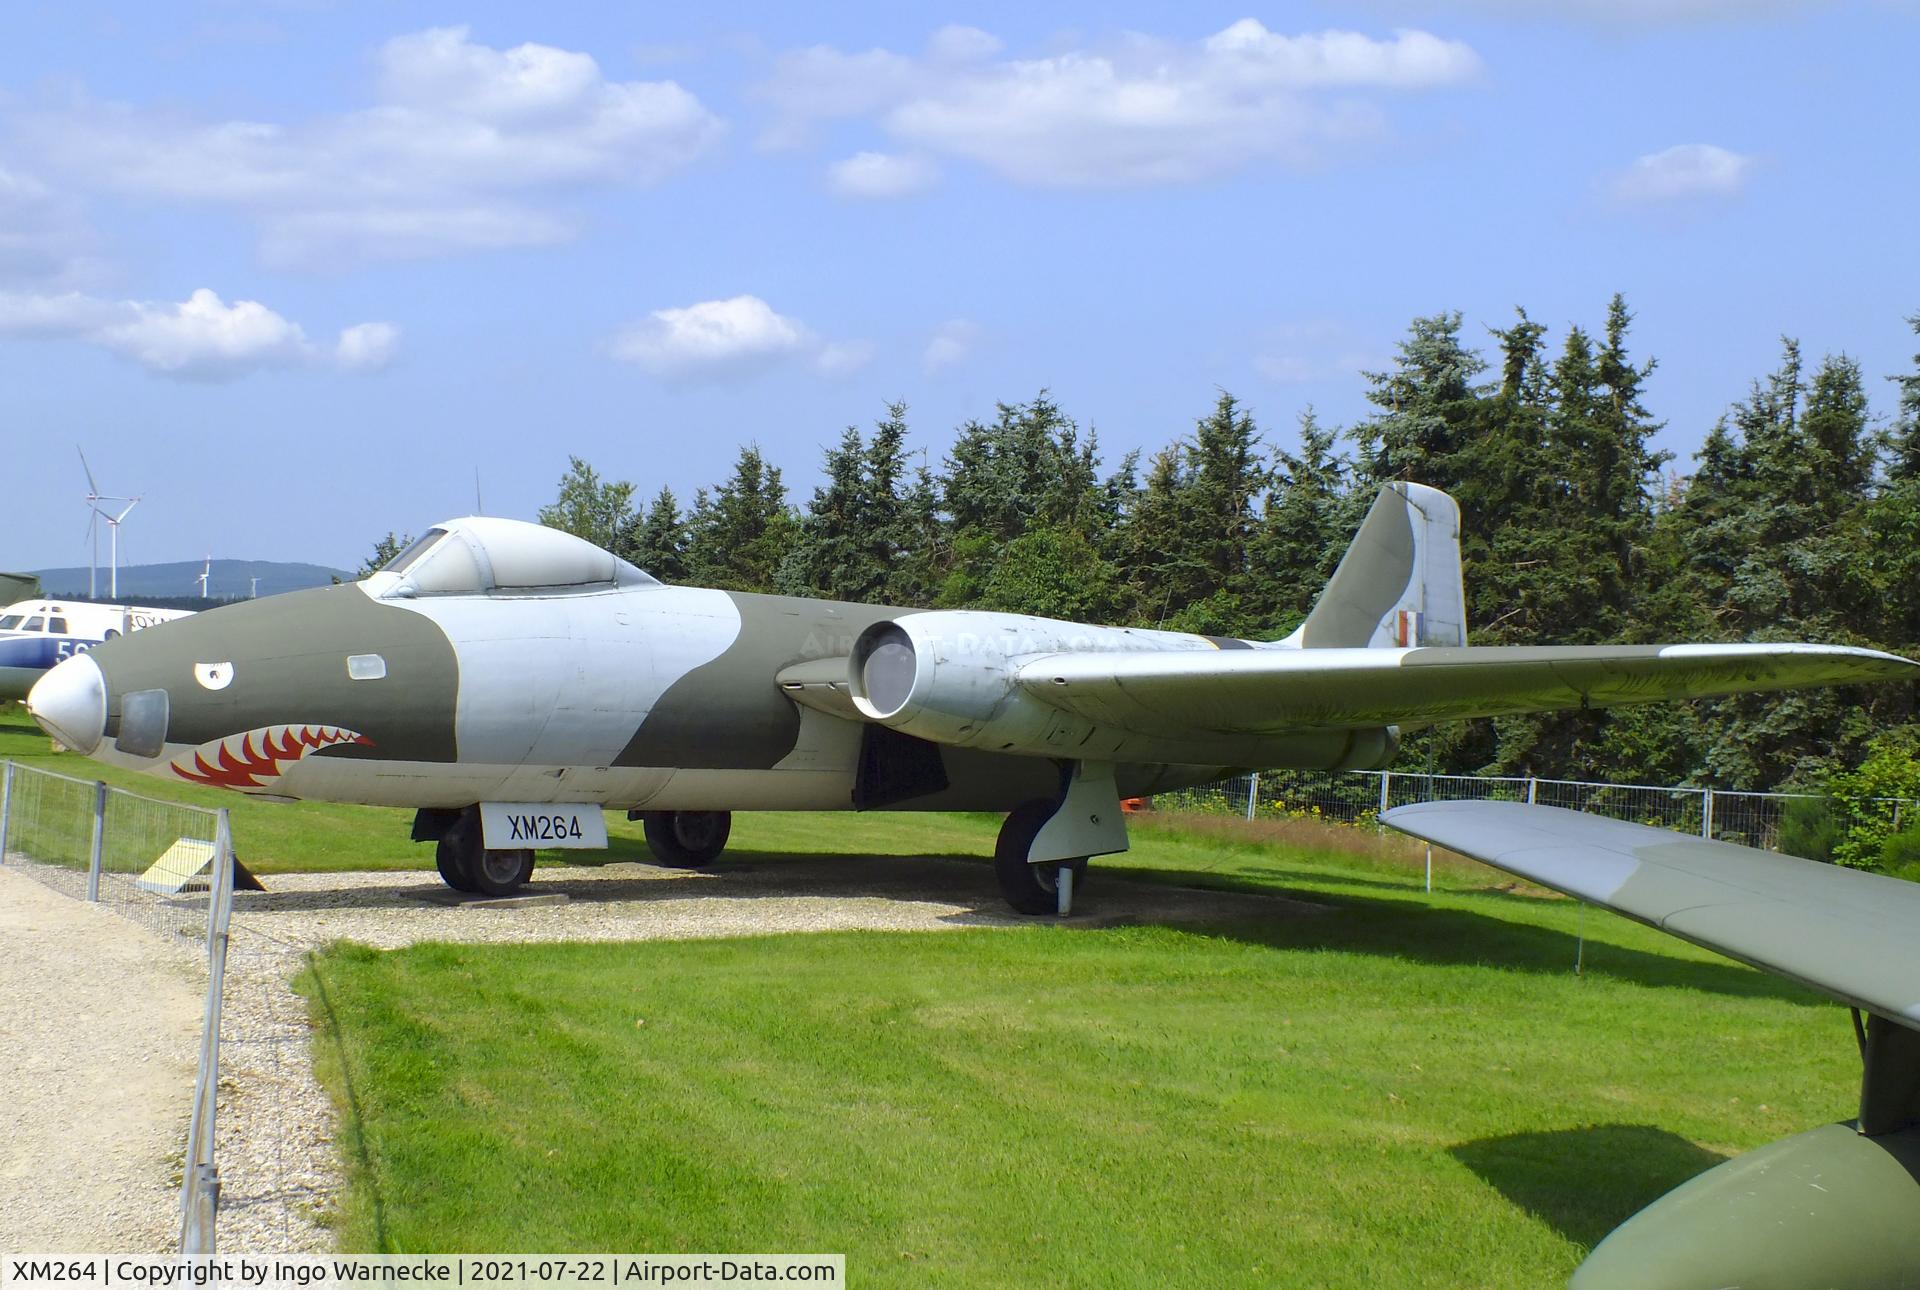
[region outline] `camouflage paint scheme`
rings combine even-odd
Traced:
[[[29,704],[47,727],[102,761],[263,795],[452,809],[480,802],[579,803],[657,811],[850,808],[864,753],[929,761],[919,783],[884,800],[898,809],[1006,809],[1060,795],[1064,765],[1111,765],[1114,790],[1126,797],[1211,780],[1233,766],[1361,767],[1382,764],[1397,749],[1396,723],[1906,676],[1916,665],[1878,652],[1803,645],[1467,648],[1456,505],[1438,490],[1398,483],[1382,491],[1307,621],[1285,641],[1253,642],[999,614],[916,610],[663,585],[588,543],[541,527],[483,516],[447,522],[387,570],[361,582],[236,604],[107,643],[37,686]],[[896,711],[881,712],[863,698],[860,649],[881,631],[912,657],[912,692]],[[894,731],[894,743],[872,744],[875,725]]]
[[[919,611],[666,586],[587,543],[537,526],[481,517],[447,522],[364,582],[231,606],[114,641],[54,669],[29,694],[29,710],[56,737],[99,759],[153,773],[268,795],[454,810],[489,803],[585,803],[658,812],[648,824],[678,828],[679,813],[754,809],[963,808],[1010,811],[994,861],[1003,892],[1024,913],[1068,912],[1078,858],[1126,848],[1116,797],[1205,781],[1236,765],[1350,768],[1384,764],[1398,747],[1398,723],[1913,677],[1916,664],[1878,651],[1796,644],[1468,648],[1455,503],[1437,490],[1397,483],[1383,490],[1308,619],[1286,640],[1258,642],[960,611]],[[1895,1284],[1914,1267],[1913,1241],[1879,1229],[1920,1230],[1907,1125],[1920,1105],[1920,1044],[1908,1029],[1920,1000],[1899,926],[1914,894],[1807,886],[1800,875],[1671,838],[1579,833],[1589,853],[1558,862],[1563,835],[1537,864],[1501,841],[1487,858],[1815,984],[1844,960],[1842,995],[1879,1010],[1861,1033],[1867,1068],[1860,1118],[1872,1151],[1821,1130],[1755,1155],[1774,1181],[1710,1174],[1634,1220],[1590,1259],[1582,1286],[1709,1284],[1783,1283],[1771,1271],[1840,1268],[1835,1284]],[[1842,1209],[1808,1204],[1805,1179],[1832,1168],[1859,1180]],[[438,834],[440,850],[503,859],[510,890],[519,851],[490,851],[457,825]],[[1456,846],[1534,828],[1477,813]],[[1811,1208],[1858,1239],[1786,1238]],[[1762,1274],[1736,1283],[1719,1274],[1721,1260]],[[1701,1234],[1714,1241],[1705,1264],[1686,1252]]]
[[[1850,1123],[1825,1125],[1727,1161],[1687,1182],[1627,1221],[1596,1247],[1572,1280],[1576,1290],[1680,1290],[1693,1287],[1910,1287],[1920,1283],[1920,954],[1913,935],[1920,926],[1920,884],[1562,809],[1500,802],[1430,802],[1396,808],[1381,815],[1390,826],[1826,993],[1868,1015],[1859,1035],[1863,1064],[1859,1117]]]

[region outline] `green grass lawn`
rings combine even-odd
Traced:
[[[389,954],[343,945],[317,957],[303,983],[320,1024],[315,1052],[342,1112],[351,1182],[338,1230],[352,1250],[845,1251],[856,1284],[1535,1286],[1555,1284],[1627,1214],[1726,1155],[1847,1114],[1858,1085],[1847,1014],[1806,993],[1596,910],[1499,889],[1490,870],[1446,863],[1431,897],[1405,848],[1359,846],[1359,856],[1217,835],[1213,826],[1166,819],[1139,824],[1132,853],[1095,864],[1152,879],[1295,893],[1334,907],[1329,913],[1208,929],[1051,927],[924,934],[832,934],[684,943],[506,947],[424,946]],[[986,817],[743,817],[736,835],[755,848],[810,834],[809,851],[980,852],[995,827]],[[1586,932],[1586,974],[1571,972],[1579,932]]]
[[[1059,927],[582,946],[335,948],[317,957],[302,985],[313,1003],[318,1064],[341,1109],[351,1186],[336,1223],[348,1249],[843,1251],[857,1284],[1549,1285],[1632,1211],[1724,1156],[1849,1113],[1858,1083],[1846,1013],[1811,995],[1613,916],[1528,892],[1482,866],[1442,856],[1427,895],[1416,846],[1359,832],[1152,815],[1134,820],[1133,851],[1096,860],[1089,909],[1104,875],[1305,896],[1331,912],[1208,929]],[[242,855],[261,872],[428,866],[401,810],[268,802],[117,772],[50,749],[16,709],[0,716],[0,756],[196,804],[230,806]],[[822,854],[989,855],[998,819],[982,815],[740,815],[729,856],[759,864]],[[614,850],[586,861],[644,856],[637,827],[613,816]],[[1587,971],[1571,972],[1581,932]]]

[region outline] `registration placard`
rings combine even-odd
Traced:
[[[591,804],[561,804],[485,803],[480,806],[485,847],[490,850],[529,849],[604,849],[609,842],[602,808]]]

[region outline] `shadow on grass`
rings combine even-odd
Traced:
[[[1450,1148],[1449,1153],[1515,1204],[1543,1220],[1568,1239],[1589,1251],[1616,1227],[1672,1189],[1727,1159],[1678,1135],[1652,1126],[1614,1124],[1480,1139]]]
[[[306,954],[304,980],[311,984],[312,995],[319,1007],[318,1033],[331,1048],[346,1103],[345,1135],[359,1175],[358,1180],[368,1196],[376,1250],[388,1250],[385,1222],[385,1204],[380,1188],[380,1172],[374,1168],[367,1140],[366,1122],[353,1077],[342,1027],[315,954]]]
[[[1438,965],[1487,965],[1553,975],[1570,974],[1579,953],[1577,937],[1557,928],[1430,904],[1415,885],[1274,868],[1242,870],[1241,876],[1129,867],[1124,875],[1153,883],[1303,899],[1337,910],[1344,916],[1303,922],[1292,920],[1232,929],[1237,938],[1286,949],[1329,949],[1396,957]],[[1730,962],[1675,958],[1588,936],[1584,946],[1584,971],[1648,987],[1683,987],[1736,997],[1775,999],[1817,1008],[1829,1006],[1825,997],[1792,983]],[[1543,908],[1541,898],[1490,890],[1448,894],[1492,901],[1516,910]],[[1318,889],[1314,886],[1360,886],[1397,894],[1376,896]],[[1251,881],[1246,875],[1257,872],[1271,881]],[[1089,888],[1089,908],[1097,889]]]
[[[1431,904],[1415,889],[1397,888],[1398,895],[1322,891],[1183,871],[1138,869],[1100,871],[1097,862],[1072,919],[1030,921],[1069,929],[1102,930],[1116,925],[1165,926],[1279,950],[1335,950],[1444,966],[1490,966],[1556,976],[1571,974],[1577,951],[1573,934],[1519,917],[1498,917],[1495,909],[1541,908],[1538,900],[1491,893],[1471,897],[1502,901],[1487,912]],[[530,892],[565,894],[573,904],[660,906],[702,898],[933,901],[958,907],[942,919],[951,924],[1004,926],[1029,922],[1008,913],[987,863],[972,855],[897,856],[744,851],[730,853],[701,871],[651,867],[610,874],[606,868],[542,864]],[[1795,985],[1731,963],[1672,957],[1589,937],[1584,948],[1587,972],[1648,987],[1683,987],[1734,997],[1766,998],[1824,1008],[1824,999]],[[318,910],[431,908],[423,898],[443,894],[438,878],[426,869],[392,874],[392,883],[236,894],[236,912],[243,916]],[[450,919],[475,916],[449,907]],[[1313,875],[1322,884],[1342,881],[1326,875]]]

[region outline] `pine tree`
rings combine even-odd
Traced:
[[[1843,356],[1826,358],[1808,385],[1798,342],[1784,338],[1780,366],[1737,403],[1709,437],[1680,512],[1689,575],[1725,639],[1858,641],[1854,628],[1871,597],[1872,554],[1866,515],[1873,451],[1859,366]],[[1869,725],[1858,695],[1828,690],[1722,700],[1702,706],[1703,762],[1717,783],[1734,787],[1771,787],[1816,777],[1834,755],[1858,749]]]
[[[1873,616],[1875,639],[1911,657],[1920,647],[1920,538],[1920,355],[1916,355],[1912,372],[1892,378],[1900,390],[1896,418],[1886,435],[1887,477],[1884,486],[1864,516],[1869,538],[1868,574],[1877,611]],[[1911,705],[1902,686],[1898,711],[1891,706],[1892,695],[1882,695],[1877,708],[1895,720],[1911,719]],[[1907,320],[1916,334],[1920,334],[1920,313]]]
[[[697,585],[742,591],[767,592],[775,590],[775,573],[790,546],[797,522],[787,505],[780,469],[767,465],[756,443],[742,447],[729,480],[711,492],[699,489],[688,525],[691,536],[688,558],[689,580]]]
[[[1321,426],[1311,405],[1299,417],[1300,453],[1277,450],[1271,490],[1267,495],[1250,558],[1257,576],[1252,580],[1250,614],[1257,620],[1254,630],[1264,638],[1278,638],[1303,621],[1336,566],[1358,520],[1347,481],[1348,463],[1334,451],[1339,431]]]
[[[839,444],[825,453],[825,482],[817,488],[799,525],[794,544],[779,567],[777,581],[787,594],[818,595],[836,599],[911,604],[925,599],[929,581],[927,561],[936,542],[932,526],[938,521],[931,480],[924,470],[907,485],[905,404],[890,403],[869,444],[853,426],[846,429]]]
[[[375,543],[372,552],[356,572],[356,580],[365,578],[381,570],[414,542],[413,535],[399,536],[390,531]]]
[[[686,579],[689,571],[687,559],[690,535],[671,488],[663,487],[643,514],[637,513],[622,532],[614,552],[664,582],[679,582]]]
[[[944,569],[928,571],[939,578],[938,604],[961,605],[979,599],[1009,544],[1033,529],[1045,528],[1076,532],[1103,560],[1114,547],[1118,510],[1132,486],[1132,457],[1127,460],[1120,475],[1101,481],[1097,435],[1090,430],[1083,439],[1078,427],[1043,390],[1028,404],[999,404],[993,423],[969,422],[959,430],[940,481],[941,503],[950,520],[951,543]]]
[[[1920,477],[1920,354],[1915,354],[1913,372],[1891,378],[1899,388],[1898,413],[1889,438],[1888,477],[1897,481]],[[1915,314],[1906,320],[1915,334],[1920,337],[1920,314]]]
[[[795,540],[777,567],[776,584],[784,594],[821,596],[841,600],[859,598],[876,579],[878,570],[868,565],[862,548],[864,519],[862,499],[865,444],[857,427],[848,426],[837,446],[825,450],[824,483],[817,488],[795,530]]]
[[[1476,382],[1486,369],[1485,360],[1461,343],[1461,314],[1454,312],[1414,319],[1391,371],[1362,373],[1370,386],[1366,397],[1382,412],[1349,432],[1360,447],[1359,473],[1369,495],[1379,483],[1408,479],[1453,492],[1459,481],[1454,456],[1475,434],[1483,392]]]
[[[560,479],[556,501],[538,511],[538,520],[541,524],[573,534],[607,550],[613,548],[622,530],[630,521],[634,487],[630,482],[604,480],[594,468],[578,457],[569,457],[569,471]]]

